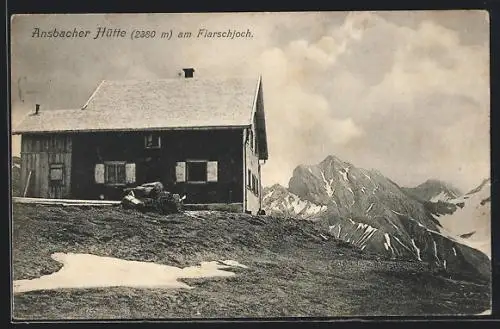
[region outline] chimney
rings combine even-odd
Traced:
[[[35,114],[39,114],[40,106],[40,104],[36,104],[35,113]]]
[[[184,73],[184,77],[187,78],[193,78],[194,74],[194,68],[183,68]]]

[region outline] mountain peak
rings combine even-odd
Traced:
[[[353,165],[348,162],[345,161],[334,155],[328,155],[324,160],[319,163],[320,167],[329,166],[332,164],[335,166],[349,167],[353,167]]]
[[[441,201],[446,201],[457,197],[463,194],[459,189],[455,187],[451,184],[444,181],[432,178],[434,179],[429,179],[415,187],[411,188],[404,188],[405,192],[406,192],[420,200],[436,202],[440,200]]]
[[[423,183],[418,186],[436,185],[445,186],[447,187],[452,185],[444,181],[438,179],[432,178],[430,179],[428,179]]]
[[[343,162],[342,160],[334,155],[329,155],[322,161],[321,162],[321,163],[330,162]]]

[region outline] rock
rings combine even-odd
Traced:
[[[126,194],[122,200],[122,204],[124,208],[137,209],[144,212],[149,211],[153,211],[164,214],[178,213],[182,211],[182,201],[185,200],[178,195],[180,194],[172,194],[171,192],[165,191],[162,182],[153,182],[151,183],[147,183],[133,188],[125,189]]]
[[[153,182],[151,183],[146,183],[136,187],[132,188],[128,188],[124,190],[125,193],[134,192],[135,196],[139,198],[156,198],[159,193],[164,190],[163,184],[160,182]]]
[[[182,210],[182,206],[180,198],[178,194],[173,194],[167,191],[163,191],[159,193],[156,199],[156,208],[159,213],[163,214],[167,214],[178,213]]]
[[[123,198],[121,203],[124,208],[129,209],[139,208],[143,206],[144,206],[144,202],[139,199],[135,197],[134,192],[133,193],[132,191]]]

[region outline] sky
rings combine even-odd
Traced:
[[[11,19],[11,116],[13,127],[39,103],[42,111],[82,107],[101,80],[174,78],[182,67],[195,67],[197,77],[247,75],[262,74],[269,152],[269,160],[262,166],[263,186],[279,183],[286,187],[296,165],[320,163],[327,155],[334,155],[358,167],[378,170],[402,186],[415,186],[431,178],[447,181],[466,192],[479,184],[490,175],[490,135],[489,18],[486,11],[464,11],[449,11],[261,13],[54,15],[21,15]],[[93,39],[97,27],[126,30],[156,30],[156,38],[135,40],[129,38]],[[251,30],[253,37],[236,39],[177,38],[178,32],[192,32],[195,36],[201,27],[210,31]],[[92,30],[89,38],[31,38],[35,27],[41,30]],[[12,136],[12,153],[17,156],[20,151],[19,136]],[[173,30],[171,40],[158,38],[161,32]]]

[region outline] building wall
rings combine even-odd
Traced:
[[[261,208],[261,198],[262,188],[260,170],[260,165],[258,157],[258,145],[256,135],[255,123],[250,129],[246,130],[246,133],[244,141],[245,159],[245,200],[246,210],[251,212],[252,214],[256,214]]]
[[[29,183],[26,193],[26,197],[59,198],[66,198],[70,196],[71,186],[71,169],[72,139],[70,135],[58,134],[46,134],[42,135],[23,135],[21,139],[21,174],[22,194],[25,190],[26,184]],[[51,167],[53,171],[51,176]]]
[[[122,197],[124,187],[137,185],[148,182],[161,181],[166,190],[188,196],[185,203],[243,203],[243,158],[241,141],[243,131],[235,129],[215,130],[166,131],[157,133],[161,139],[160,149],[145,149],[145,132],[101,133],[84,133],[75,135],[73,145],[74,154],[73,161],[73,190],[75,198],[98,199],[102,193],[105,199],[118,199]],[[122,161],[135,164],[135,181],[124,186],[113,187],[95,182],[95,165],[107,161]],[[184,162],[190,160],[198,160],[217,161],[217,182],[210,182],[199,184],[177,181],[176,168],[178,162]]]

